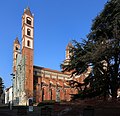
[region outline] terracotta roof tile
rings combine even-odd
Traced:
[[[37,69],[35,68],[42,70],[53,72],[60,74],[71,75],[65,72],[63,72],[51,69],[38,66],[33,65],[35,66],[32,68]]]
[[[30,16],[33,16],[31,12],[29,7],[27,7],[24,11],[24,13]]]

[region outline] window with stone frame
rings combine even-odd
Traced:
[[[31,36],[31,30],[29,29],[27,29],[27,35],[30,36]]]
[[[30,47],[30,41],[28,40],[27,42],[27,46]]]
[[[31,18],[27,17],[26,20],[27,24],[31,25]]]

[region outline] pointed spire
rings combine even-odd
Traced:
[[[24,8],[24,13],[30,16],[33,16],[31,12],[29,7],[28,6],[25,10]]]
[[[15,44],[20,44],[19,39],[18,41],[18,37],[16,37],[16,39],[14,41]]]
[[[70,48],[71,46],[72,48],[72,43],[70,41],[66,47],[66,50]]]

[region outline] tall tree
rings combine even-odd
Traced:
[[[100,55],[99,53],[99,59],[101,56],[101,60],[100,58],[99,61],[105,61],[106,65],[107,72],[105,73],[104,74],[104,75],[108,81],[110,93],[113,98],[116,98],[117,96],[117,92],[119,85],[118,81],[119,77],[120,59],[120,1],[118,0],[112,0],[108,2],[107,3],[103,11],[97,16],[93,22],[92,29],[91,27],[91,32],[88,36],[89,41],[92,41],[94,45],[95,44],[98,44],[98,46],[102,46],[101,49],[103,49]]]
[[[4,84],[2,78],[0,76],[0,97],[3,93],[4,87]]]
[[[113,99],[117,99],[117,91],[119,87],[120,69],[120,1],[118,0],[111,0],[106,3],[106,4],[103,10],[93,21],[92,28],[91,26],[91,31],[88,35],[88,40],[85,41],[81,44],[75,41],[74,43],[75,43],[73,48],[71,48],[72,55],[70,59],[69,65],[63,65],[65,64],[60,65],[64,68],[64,71],[68,71],[73,70],[73,74],[79,75],[80,74],[86,71],[89,66],[91,66],[92,70],[91,74],[84,80],[85,84],[90,85],[84,89],[84,90],[79,93],[85,97],[92,97],[101,95],[105,98],[109,95],[111,95]]]

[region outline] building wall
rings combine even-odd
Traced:
[[[59,71],[49,69],[41,67],[33,66],[33,62],[34,42],[34,18],[29,8],[26,8],[24,11],[22,18],[22,50],[19,52],[14,50],[13,65],[13,73],[15,74],[15,78],[13,80],[13,100],[14,100],[16,104],[22,105],[26,105],[29,98],[34,97],[35,102],[40,102],[44,100],[52,100],[59,101],[63,100],[70,101],[71,97],[70,93],[71,94],[73,94],[77,93],[77,90],[75,88],[71,88],[67,83],[67,82],[70,78],[70,72],[63,73]],[[71,55],[69,51],[70,49],[71,44],[68,44],[68,46],[66,50],[66,63],[68,63],[70,57],[69,56]],[[20,45],[17,38],[16,41],[19,49],[20,47]],[[27,22],[27,18],[29,18],[31,20],[31,24]],[[78,81],[81,81],[78,76],[78,78],[74,78]],[[16,44],[14,44],[14,49],[16,46]],[[17,57],[16,55],[17,52]],[[30,30],[30,34],[29,32]]]
[[[24,13],[22,17],[22,57],[25,57],[25,90],[27,97],[33,97],[33,53],[34,45],[33,47],[34,41],[34,18],[29,8],[26,8],[24,11]],[[27,22],[28,18],[30,22],[30,23]],[[27,94],[28,92],[29,94],[29,95]]]
[[[62,100],[66,101],[70,101],[71,97],[70,93],[71,94],[75,94],[77,91],[73,88],[72,88],[68,85],[66,81],[70,78],[70,75],[62,73],[62,72],[49,69],[45,68],[41,68],[41,67],[34,66],[34,89],[35,93],[34,97],[36,102],[40,102],[44,100],[49,100],[62,101]]]
[[[14,65],[16,70],[13,69],[13,74],[14,72],[15,76],[13,80],[13,99],[15,104],[24,105],[26,105],[29,98],[32,97],[33,97],[33,48],[34,30],[34,19],[29,8],[26,8],[22,16],[22,50],[18,52],[19,51],[15,51],[17,52],[17,57],[14,51],[13,54],[15,58],[15,59],[13,57],[13,61],[15,60],[15,63],[12,64]],[[19,44],[18,39],[16,39],[14,44],[14,48],[17,48],[15,43]],[[31,22],[28,22],[28,18],[29,20]]]
[[[8,102],[9,97],[8,99],[8,93],[5,89],[5,104],[9,103]]]
[[[5,104],[8,104],[10,101],[12,104],[12,90],[13,88],[11,86],[9,89],[8,87],[5,91]]]

